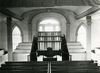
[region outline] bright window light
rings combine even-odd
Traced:
[[[60,23],[55,19],[46,19],[42,21],[41,20],[40,24],[47,25],[48,24],[53,25],[51,24],[56,25]]]
[[[81,26],[78,31],[77,41],[79,41],[81,43],[84,48],[86,48],[86,29],[82,26]]]
[[[46,19],[42,21],[39,23],[39,31],[44,31],[48,32],[55,31],[60,31],[60,24],[58,20],[54,19]]]
[[[13,30],[12,34],[13,42],[13,52],[15,50],[18,45],[18,44],[22,42],[21,32],[19,28],[16,26]]]

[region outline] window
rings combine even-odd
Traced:
[[[20,30],[17,26],[15,27],[14,28],[12,34],[13,42],[12,40],[13,44],[13,51],[17,48],[15,47],[19,45],[18,44],[22,42],[21,31]]]
[[[86,48],[86,30],[82,24],[80,27],[81,28],[79,28],[77,33],[78,33],[77,37],[77,41],[81,43],[84,48]]]
[[[38,28],[38,35],[39,33],[38,42],[38,46],[39,50],[47,50],[48,47],[50,47],[54,50],[58,50],[61,49],[61,41],[60,37],[61,33],[61,29],[60,22],[58,20],[49,18],[50,19],[45,19],[40,22]],[[57,59],[59,62],[61,59],[61,57],[59,56],[54,56],[58,58]],[[38,60],[42,58],[43,58],[43,56],[39,56],[41,57],[38,57]]]
[[[60,24],[58,20],[54,19],[46,19],[42,21],[39,23],[39,27],[38,30],[41,31],[46,32],[44,31],[49,32],[56,31],[60,31]]]

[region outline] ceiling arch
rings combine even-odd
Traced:
[[[38,29],[37,29],[39,24],[42,20],[49,19],[54,19],[58,21],[59,21],[61,28],[62,33],[66,35],[67,33],[68,26],[67,28],[68,24],[67,21],[64,16],[58,13],[53,12],[49,12],[47,13],[46,11],[45,13],[41,13],[37,15],[33,18],[32,19],[32,24],[31,22],[32,27],[31,25],[32,31],[35,31],[31,33],[34,34],[36,33],[33,33],[38,31]]]
[[[46,8],[46,9],[35,9],[35,10],[33,10],[23,13],[22,17],[25,18],[28,15],[29,16],[28,23],[31,24],[32,18],[34,18],[37,15],[41,13],[46,13],[47,12],[48,13],[48,12],[54,12],[54,13],[58,13],[64,16],[68,22],[67,23],[70,24],[70,22],[68,18],[68,15],[66,14],[70,12],[73,12],[69,10],[65,10],[66,9]],[[75,14],[74,12],[73,13]],[[67,12],[67,13],[66,13]]]

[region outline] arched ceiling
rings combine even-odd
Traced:
[[[5,14],[6,15],[14,17],[18,19],[22,19],[21,16],[25,13],[35,9],[39,9],[50,8],[63,9],[72,11],[78,15],[79,15],[85,12],[86,11],[87,11],[94,6],[95,6],[99,7],[100,3],[100,0],[0,0],[0,9],[1,7],[0,12]],[[94,9],[95,11],[90,12],[92,11],[89,12],[91,13],[97,11]]]
[[[80,14],[85,11],[89,9],[90,8],[92,7],[90,6],[57,6],[53,7],[28,7],[27,9],[27,7],[13,8],[8,8],[11,12],[15,12],[14,13],[19,15],[20,16],[21,16],[25,13],[35,9],[41,9],[50,8],[63,9],[72,11],[76,13],[77,15]]]

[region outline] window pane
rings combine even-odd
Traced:
[[[86,29],[82,26],[81,26],[78,31],[77,41],[78,41],[82,44],[85,49],[86,47]]]
[[[60,26],[56,26],[55,29],[56,31],[60,31]]]
[[[22,39],[20,29],[16,26],[13,31],[12,35],[13,41],[13,51],[17,48],[15,47],[19,45],[18,44],[22,42]]]
[[[54,19],[46,19],[40,22],[38,28],[39,26],[39,31],[60,31],[60,24],[58,20]]]
[[[53,26],[45,26],[45,31],[54,31],[53,28]]]

